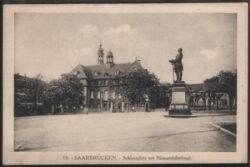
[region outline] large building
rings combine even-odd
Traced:
[[[131,106],[128,101],[123,95],[120,90],[120,82],[119,78],[126,75],[130,72],[137,70],[142,70],[144,69],[141,65],[139,60],[135,60],[134,62],[122,63],[119,64],[114,62],[114,56],[111,50],[108,51],[106,55],[106,62],[105,60],[105,56],[101,43],[97,51],[97,63],[94,65],[83,65],[79,64],[69,73],[72,74],[77,75],[84,87],[83,96],[84,94],[84,99],[83,104],[85,108],[97,108],[102,110],[117,111],[124,111],[129,110]]]

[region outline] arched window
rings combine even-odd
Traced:
[[[104,100],[107,101],[108,99],[108,91],[105,91],[104,94]]]
[[[116,91],[112,92],[112,98],[115,99],[116,93],[114,92]]]
[[[94,93],[95,92],[91,91],[91,95],[90,98],[93,99],[94,99]]]
[[[99,90],[97,93],[97,99],[100,99],[101,97],[101,92]]]

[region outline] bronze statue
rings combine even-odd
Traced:
[[[182,81],[182,73],[183,69],[182,60],[183,56],[182,52],[182,48],[180,48],[179,47],[178,52],[175,58],[176,59],[169,60],[169,62],[173,65],[173,69],[176,75],[176,81],[174,82],[178,82]]]

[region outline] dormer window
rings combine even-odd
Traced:
[[[105,77],[110,75],[106,72],[104,74]]]
[[[100,75],[100,72],[96,71],[94,71],[94,75],[96,76]]]
[[[115,75],[120,75],[121,72],[118,70],[115,72]]]
[[[80,72],[79,71],[75,71],[74,74],[74,75],[78,75]]]
[[[101,80],[102,81],[98,81],[98,85],[102,86],[103,85],[105,84],[105,81]]]

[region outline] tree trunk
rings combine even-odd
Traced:
[[[211,100],[209,96],[208,103],[208,108],[210,112],[211,109]]]

